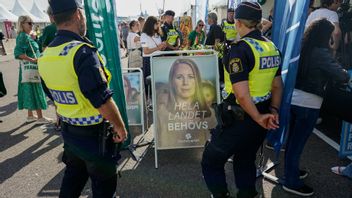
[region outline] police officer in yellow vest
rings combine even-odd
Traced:
[[[169,51],[174,50],[178,50],[181,44],[181,35],[179,31],[173,25],[174,18],[175,14],[175,12],[171,10],[167,10],[164,14],[164,23],[161,27],[162,31],[162,35],[161,37],[162,41],[166,41],[167,45],[167,46],[166,50]]]
[[[227,19],[224,19],[222,22],[221,26],[223,31],[224,31],[225,35],[226,42],[231,43],[237,40],[237,36],[238,34],[235,26],[234,17],[234,10],[233,8],[229,8],[227,12]]]
[[[57,107],[57,112],[63,122],[62,127],[62,134],[64,142],[64,151],[62,159],[66,167],[60,190],[60,197],[79,197],[89,177],[92,182],[92,187],[93,197],[113,197],[116,189],[117,178],[116,175],[116,167],[117,161],[121,156],[118,154],[114,155],[112,150],[106,149],[105,155],[100,152],[99,135],[104,129],[103,119],[109,120],[113,125],[113,138],[111,139],[110,146],[114,142],[123,142],[126,138],[127,132],[118,109],[111,97],[113,93],[108,87],[108,83],[111,77],[109,72],[105,69],[104,64],[97,50],[89,40],[84,37],[86,33],[86,19],[82,4],[79,0],[50,0],[49,3],[53,12],[53,17],[58,29],[55,39],[51,42],[38,62],[40,75],[48,88],[54,100]]]
[[[256,174],[256,169],[255,162],[257,150],[263,142],[268,129],[275,129],[279,127],[278,118],[282,92],[282,80],[280,74],[281,60],[280,53],[272,42],[261,36],[260,27],[262,12],[260,4],[251,2],[242,2],[237,7],[235,13],[235,20],[236,28],[241,38],[240,41],[233,45],[230,50],[229,61],[225,66],[225,88],[227,95],[226,99],[217,108],[218,119],[219,125],[211,131],[212,135],[211,139],[206,146],[203,154],[202,165],[203,174],[208,188],[214,197],[229,197],[224,169],[224,166],[228,159],[233,156],[233,167],[237,189],[238,189],[237,198],[247,198],[255,197],[258,193],[255,188]]]

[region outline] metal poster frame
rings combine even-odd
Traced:
[[[161,56],[164,58],[168,57],[175,58],[175,56],[166,56],[169,55],[173,55],[178,54],[179,56],[177,57],[190,57],[190,54],[199,53],[209,53],[211,54],[203,55],[195,55],[198,57],[215,57],[213,58],[217,60],[215,62],[216,72],[216,92],[217,102],[219,105],[220,101],[220,89],[219,76],[218,69],[219,71],[218,61],[218,57],[215,50],[186,50],[184,51],[172,51],[153,53],[150,58],[151,66],[151,72],[152,92],[152,96],[153,106],[155,107],[156,105],[156,91],[155,82],[153,76],[154,75],[153,68],[153,59],[157,58]],[[165,149],[160,149],[158,146],[158,136],[156,126],[157,115],[156,108],[154,108],[153,109],[153,126],[154,140],[155,162],[155,168],[158,168],[158,150],[167,150]],[[199,148],[204,146],[189,146],[187,147],[183,147],[186,148]],[[179,147],[172,148],[170,147],[166,149],[184,149]]]
[[[141,112],[140,111],[141,116],[141,123],[139,124],[130,124],[129,122],[129,126],[137,126],[142,125],[142,132],[144,136],[146,132],[145,129],[145,120],[144,116],[145,104],[145,96],[143,76],[143,71],[139,68],[122,68],[122,75],[124,75],[124,73],[131,71],[137,71],[139,74],[141,98],[140,96]],[[127,106],[127,100],[126,102],[126,108]]]

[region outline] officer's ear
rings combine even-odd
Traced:
[[[85,17],[84,18],[85,15],[84,10],[79,8],[78,8],[73,15],[73,19],[76,21],[82,21]]]
[[[237,19],[235,19],[235,26],[236,28],[240,28],[242,25],[241,21]]]
[[[82,20],[82,17],[83,19],[85,15],[84,10],[79,8],[78,10],[77,8],[78,19],[81,20]]]

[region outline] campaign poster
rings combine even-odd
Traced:
[[[142,123],[142,97],[143,95],[141,91],[141,80],[140,82],[141,76],[140,78],[141,73],[139,72],[132,72],[128,73],[123,73],[123,80],[126,103],[126,107],[128,120],[129,125],[141,125]]]
[[[343,121],[342,125],[342,129],[340,145],[340,151],[339,153],[340,157],[352,156],[352,124],[347,122]]]
[[[352,156],[352,123],[351,123],[344,121],[342,123],[342,127],[340,145],[340,151],[339,153],[340,157]],[[350,78],[350,82],[349,82],[347,87],[347,91],[352,92],[352,70],[349,70]]]
[[[215,55],[210,55],[206,56],[187,56],[155,57],[152,58],[152,79],[153,109],[155,129],[155,138],[157,145],[157,149],[187,148],[193,147],[202,147],[210,136],[210,129],[215,128],[217,124],[214,110],[211,104],[219,102],[218,79],[218,70],[217,59]]]

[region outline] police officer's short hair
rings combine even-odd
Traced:
[[[261,21],[251,20],[241,19],[237,19],[248,28],[256,28],[256,29],[261,31],[261,30],[263,26],[262,27],[262,23]]]
[[[53,15],[53,18],[55,22],[55,24],[59,25],[65,23],[69,22],[71,21],[74,14],[77,10],[78,9],[73,9],[75,10],[71,10],[60,13]]]
[[[217,22],[217,18],[218,20],[217,15],[215,12],[211,12],[208,14],[208,18],[213,20],[213,21]]]
[[[47,13],[49,16],[53,16],[53,12],[51,7],[49,5],[47,9]]]

